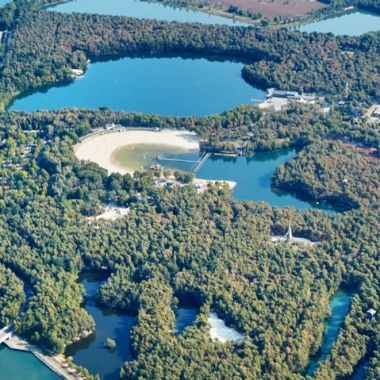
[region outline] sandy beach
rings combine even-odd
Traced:
[[[195,133],[179,130],[163,130],[159,131],[141,130],[117,130],[99,133],[91,136],[85,139],[74,147],[74,151],[76,156],[79,160],[95,162],[101,167],[105,168],[109,174],[114,173],[119,173],[123,175],[128,173],[133,175],[133,171],[118,166],[113,163],[111,159],[112,153],[118,149],[129,145],[140,144],[145,144],[170,145],[174,147],[191,150],[199,149],[199,140]]]

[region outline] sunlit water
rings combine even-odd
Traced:
[[[336,340],[339,334],[340,329],[343,322],[349,310],[351,297],[349,294],[343,291],[338,291],[332,299],[330,304],[331,310],[331,317],[327,320],[325,328],[325,334],[323,342],[319,352],[315,357],[311,359],[307,371],[307,375],[312,375],[319,364],[324,361],[330,351],[333,344]]]
[[[51,10],[56,11],[70,13],[74,12],[85,13],[91,13],[133,17],[143,19],[156,19],[166,21],[189,22],[196,22],[208,24],[243,25],[243,23],[235,21],[231,18],[220,17],[208,14],[204,12],[191,10],[187,10],[183,8],[175,8],[170,6],[166,6],[158,2],[153,2],[130,0],[77,0],[66,3],[50,8]]]
[[[355,12],[353,13],[347,14],[340,16],[329,18],[301,26],[298,30],[305,32],[310,32],[331,33],[337,35],[341,35],[358,36],[373,31],[380,31],[380,16],[369,13],[359,12]]]
[[[296,156],[296,151],[287,149],[269,152],[254,153],[251,157],[236,157],[214,156],[210,158],[201,169],[197,176],[201,178],[219,180],[226,180],[235,181],[237,185],[233,192],[234,197],[242,200],[265,201],[273,206],[284,207],[293,207],[297,209],[318,208],[330,211],[334,209],[326,204],[318,204],[315,202],[304,201],[290,194],[272,188],[271,184],[272,178],[278,166],[290,160]]]
[[[60,378],[31,353],[12,350],[8,348],[4,345],[0,345],[0,380],[57,380]]]
[[[114,110],[134,111],[164,115],[208,115],[227,110],[242,104],[253,104],[255,100],[265,98],[266,92],[249,85],[244,81],[241,75],[243,63],[210,61],[206,59],[164,58],[124,58],[118,60],[91,64],[83,78],[78,79],[65,86],[56,86],[24,96],[14,102],[10,109],[26,111],[49,110],[68,108],[92,108],[107,107]]]

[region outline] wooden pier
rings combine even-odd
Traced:
[[[190,172],[197,173],[200,169],[205,163],[211,154],[209,153],[204,152],[199,158],[198,160],[181,159],[173,158],[169,158],[158,156],[157,157],[157,161],[162,162],[162,161],[175,162],[190,163],[194,164]]]

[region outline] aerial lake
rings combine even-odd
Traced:
[[[370,32],[380,30],[380,16],[374,14],[363,12],[355,12],[329,18],[303,25],[298,28],[297,29],[303,32],[310,32],[331,33],[335,35],[341,35],[358,36]]]
[[[101,307],[95,303],[91,297],[96,293],[102,282],[102,275],[85,273],[81,277],[81,283],[85,286],[87,299],[85,304],[85,308],[90,315],[94,318],[96,325],[96,333],[67,347],[66,354],[73,357],[74,363],[82,366],[88,369],[91,374],[99,374],[102,380],[118,380],[120,369],[124,362],[132,358],[130,348],[130,332],[134,322],[134,318],[125,314],[121,314],[113,310]],[[104,344],[107,338],[115,339],[116,344],[116,348],[112,351],[105,348]]]
[[[124,16],[148,19],[156,19],[166,21],[189,22],[196,22],[208,24],[245,25],[232,19],[216,16],[199,11],[189,10],[182,8],[177,8],[170,6],[166,6],[162,3],[154,2],[131,0],[76,0],[70,2],[64,3],[51,8],[50,10],[69,13],[75,12],[84,13],[92,13],[110,15]]]
[[[227,110],[242,104],[253,104],[258,100],[264,100],[266,92],[248,85],[241,76],[243,64],[227,61],[222,62],[203,59],[177,58],[125,58],[113,61],[90,64],[88,70],[82,78],[76,80],[65,86],[57,86],[33,93],[16,100],[11,107],[11,110],[31,111],[60,109],[69,107],[82,108],[92,108],[107,107],[114,110],[132,111],[165,115],[208,115]]]
[[[57,380],[60,378],[31,353],[12,350],[8,348],[4,345],[0,345],[0,365],[1,369],[0,374],[0,380]]]
[[[349,310],[350,305],[351,295],[344,291],[340,290],[334,296],[331,301],[330,308],[331,306],[331,317],[327,320],[325,328],[325,334],[323,342],[321,348],[319,352],[315,357],[311,358],[309,365],[307,369],[307,375],[311,376],[314,372],[318,365],[326,358],[330,351],[333,344],[336,340],[339,334],[340,328]]]
[[[332,208],[325,204],[318,204],[301,200],[290,194],[276,190],[271,187],[271,180],[278,166],[295,157],[297,151],[287,149],[277,151],[256,153],[249,157],[239,157],[211,156],[198,173],[197,177],[206,179],[225,180],[236,181],[237,185],[233,192],[235,198],[243,200],[264,201],[273,206],[282,207],[293,207],[297,209],[319,208],[325,210],[332,211]]]

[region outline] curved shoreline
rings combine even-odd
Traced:
[[[121,167],[115,164],[112,159],[112,155],[115,151],[128,145],[143,144],[147,144],[168,145],[191,151],[192,150],[199,150],[199,140],[195,133],[183,130],[139,130],[124,128],[118,128],[107,131],[101,131],[83,139],[81,142],[74,146],[74,153],[78,160],[95,162],[101,167],[107,170],[109,174],[116,173],[123,174],[129,174],[133,175],[133,170]]]

